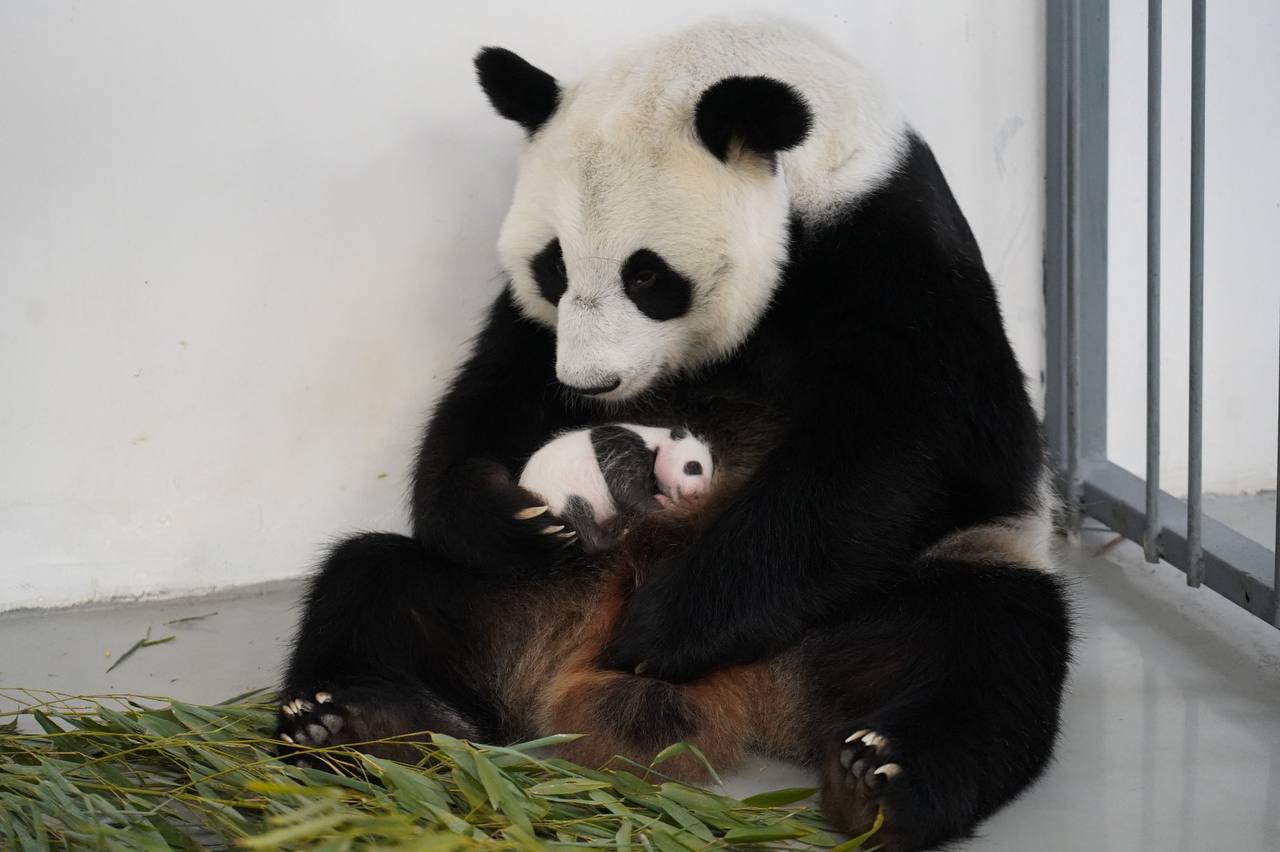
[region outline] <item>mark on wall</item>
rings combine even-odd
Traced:
[[[1006,173],[1005,154],[1009,145],[1025,123],[1021,115],[1014,115],[1003,122],[995,137],[993,145],[994,159],[997,170],[1002,178]]]

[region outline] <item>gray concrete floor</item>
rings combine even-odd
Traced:
[[[1055,764],[1036,786],[990,821],[964,849],[1009,852],[1192,850],[1280,850],[1280,633],[1206,590],[1190,590],[1176,569],[1144,564],[1137,549],[1127,544],[1095,556],[1111,535],[1088,531],[1064,553],[1064,571],[1075,580],[1080,609],[1081,643],[1065,705],[1063,734]],[[224,595],[161,603],[0,615],[0,686],[22,686],[73,693],[132,692],[177,696],[192,701],[216,701],[274,681],[296,614],[297,585],[274,585]],[[812,782],[796,769],[759,762],[729,781],[734,794]],[[104,669],[151,627],[153,637],[175,634],[174,642],[140,650],[110,675]],[[217,611],[206,619],[166,626],[165,621]]]
[[[1205,494],[1203,500],[1203,510],[1206,515],[1230,526],[1245,536],[1270,549],[1275,545],[1277,494],[1274,490],[1253,494]]]

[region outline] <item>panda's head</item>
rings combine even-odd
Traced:
[[[654,475],[661,493],[673,503],[698,503],[709,492],[714,474],[714,464],[709,446],[682,426],[669,431],[668,437],[659,440],[655,449]]]
[[[814,120],[805,98],[793,87],[770,76],[731,73],[697,55],[681,57],[679,50],[640,51],[569,89],[508,50],[487,47],[476,59],[481,85],[498,113],[522,125],[527,134],[512,203],[499,238],[499,256],[523,313],[557,330],[556,373],[560,383],[582,394],[611,401],[634,397],[663,379],[725,357],[746,339],[769,304],[787,257],[791,206],[778,155],[804,143]]]

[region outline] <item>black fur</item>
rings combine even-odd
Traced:
[[[654,472],[655,454],[648,448],[639,434],[618,424],[611,424],[590,429],[590,438],[596,457],[616,510],[621,514],[634,514],[659,508],[654,498],[658,488]]]
[[[601,524],[597,523],[591,503],[581,496],[573,495],[567,499],[564,507],[560,513],[560,519],[577,533],[584,549],[589,554],[598,553],[608,549],[615,544],[615,539]]]
[[[487,46],[479,52],[474,61],[480,84],[495,110],[502,116],[519,124],[531,135],[539,129],[556,110],[561,90],[553,77],[507,49]]]
[[[710,86],[702,95],[695,109],[695,125],[699,138],[711,153],[723,162],[728,159],[732,142],[736,139],[745,147],[765,157],[798,146],[808,134],[812,123],[811,113],[802,96],[789,85],[769,77],[753,76],[735,76],[726,78]]]
[[[567,273],[559,240],[554,238],[537,254],[530,260],[530,269],[542,297],[552,304],[557,306],[567,287]]]
[[[932,557],[925,552],[950,532],[1028,511],[1035,502],[1042,455],[1038,428],[978,248],[927,145],[915,138],[896,176],[821,230],[795,223],[791,254],[774,300],[746,343],[724,362],[664,384],[637,401],[595,410],[558,390],[554,376],[554,334],[522,318],[507,290],[497,298],[474,350],[429,422],[414,472],[413,537],[363,536],[341,544],[315,577],[286,678],[286,695],[307,695],[320,685],[403,716],[403,730],[438,724],[442,703],[491,740],[520,736],[483,681],[493,670],[488,634],[522,612],[531,595],[574,601],[570,585],[591,563],[539,533],[547,516],[521,522],[512,513],[535,502],[511,480],[523,461],[558,431],[595,422],[685,423],[724,460],[763,450],[756,472],[698,538],[652,567],[629,601],[621,626],[605,655],[606,665],[675,682],[785,652],[798,663],[812,733],[803,758],[825,768],[831,812],[874,795],[893,815],[889,849],[917,849],[968,834],[975,823],[1023,789],[1044,768],[1054,742],[1070,637],[1066,598],[1058,579],[1022,565]],[[699,105],[699,132],[716,153],[733,133],[775,149],[800,140],[795,108],[781,127],[740,124],[734,106],[747,100],[725,94]],[[877,730],[904,773],[874,789],[839,762],[845,736],[861,728]],[[669,729],[644,735],[674,741],[690,720],[669,718]],[[656,721],[666,719],[665,686],[653,695]],[[732,83],[723,92],[759,90],[761,84]]]
[[[670,320],[685,315],[691,304],[693,287],[691,282],[670,267],[660,255],[650,249],[640,249],[632,254],[623,265],[620,273],[625,294],[649,318],[660,321]]]

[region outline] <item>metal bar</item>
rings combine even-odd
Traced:
[[[1277,505],[1275,535],[1273,546],[1274,565],[1273,570],[1273,603],[1271,619],[1273,625],[1280,629],[1280,412],[1278,412],[1277,423],[1278,446],[1277,455]]]
[[[1147,129],[1147,351],[1146,526],[1142,541],[1145,559],[1149,562],[1158,562],[1160,557],[1160,505],[1160,345],[1161,182],[1162,32],[1162,0],[1149,0],[1148,24]]]
[[[1046,201],[1045,256],[1046,341],[1045,434],[1070,527],[1079,523],[1079,471],[1082,464],[1106,455],[1107,307],[1107,259],[1109,0],[1066,0],[1048,5],[1046,23]]]
[[[1204,585],[1261,619],[1270,621],[1275,610],[1276,595],[1271,584],[1275,558],[1270,550],[1211,518],[1205,518],[1202,530]],[[1145,529],[1143,480],[1107,460],[1087,462],[1082,472],[1084,501],[1090,515],[1135,542],[1139,542]],[[1190,558],[1185,503],[1165,492],[1160,492],[1161,515],[1168,519],[1160,531],[1164,560],[1186,572]]]
[[[1187,524],[1189,559],[1187,569],[1187,584],[1198,588],[1205,576],[1202,536],[1203,365],[1204,243],[1204,156],[1205,38],[1205,0],[1192,0],[1191,184],[1190,237],[1190,331],[1188,481]]]
[[[1080,38],[1081,28],[1081,1],[1071,0],[1069,6],[1068,52],[1066,63],[1068,71],[1067,110],[1068,114],[1067,185],[1066,314],[1067,364],[1066,375],[1067,440],[1066,445],[1066,522],[1068,530],[1078,531],[1081,519],[1080,496],[1080,332],[1079,324],[1080,304],[1080,187],[1081,114],[1080,108],[1081,74]]]
[[[1046,441],[1058,474],[1066,457],[1065,368],[1067,360],[1065,333],[1066,261],[1067,232],[1065,215],[1068,180],[1066,165],[1068,140],[1068,96],[1067,39],[1070,2],[1048,3],[1046,19],[1046,168],[1044,286],[1046,313],[1045,430]]]

